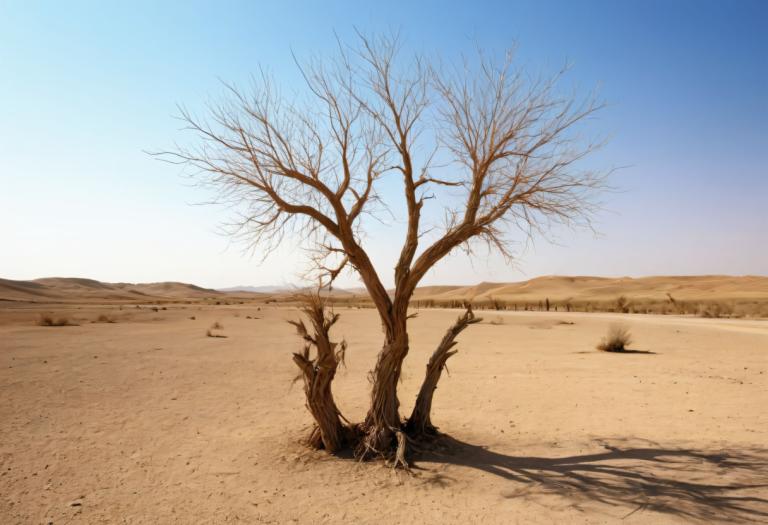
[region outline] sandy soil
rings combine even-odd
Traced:
[[[613,523],[768,522],[768,321],[714,320],[665,316],[507,312],[483,312],[486,322],[467,329],[436,395],[433,419],[452,439],[440,451],[415,457],[413,473],[395,472],[378,462],[360,463],[305,450],[299,442],[310,423],[300,385],[290,385],[297,372],[289,354],[301,346],[285,321],[298,315],[290,308],[168,306],[168,310],[73,307],[67,312],[81,326],[35,327],[36,309],[0,309],[0,523],[565,523]],[[373,310],[344,309],[336,333],[349,341],[348,368],[340,373],[335,389],[338,403],[349,419],[362,419],[368,397],[367,371],[372,367],[382,336]],[[458,312],[424,309],[412,323],[412,345],[401,390],[403,414],[410,410],[429,353]],[[636,354],[601,354],[593,349],[610,324],[619,320],[631,327]],[[226,338],[206,338],[205,331],[217,320]],[[101,311],[115,317],[116,324],[90,323]]]

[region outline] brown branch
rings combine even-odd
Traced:
[[[417,397],[415,405],[407,424],[406,428],[411,436],[421,436],[435,433],[436,429],[431,422],[431,410],[434,393],[444,368],[448,359],[458,352],[452,349],[456,346],[456,337],[470,325],[479,322],[483,319],[475,317],[470,305],[466,305],[466,312],[458,318],[453,325],[449,328],[427,364],[425,377]]]

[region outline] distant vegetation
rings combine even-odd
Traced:
[[[72,322],[68,317],[54,317],[49,314],[41,314],[38,318],[36,325],[41,326],[55,327],[64,326],[77,326],[77,324]]]
[[[556,300],[544,297],[540,300],[523,300],[519,301],[494,298],[473,299],[469,301],[474,310],[517,311],[582,312],[596,312],[671,315],[690,315],[707,318],[721,318],[768,317],[768,301],[743,299],[727,300],[672,300],[668,297],[656,299],[632,299],[625,296],[619,296],[613,300]],[[442,308],[462,308],[466,301],[462,299],[415,299],[410,302],[410,307],[417,309]],[[373,302],[364,295],[348,297],[329,297],[329,303],[337,307],[362,308],[374,308]],[[294,296],[287,295],[279,298],[271,297],[268,302],[278,305],[299,304]]]

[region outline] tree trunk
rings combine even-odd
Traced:
[[[475,317],[469,304],[466,311],[448,330],[427,364],[426,374],[416,400],[414,408],[406,426],[408,434],[416,437],[436,434],[437,428],[431,423],[431,412],[433,397],[443,369],[448,359],[458,351],[451,349],[457,344],[455,338],[468,326],[483,320]]]
[[[329,334],[330,327],[337,321],[338,315],[326,314],[323,300],[318,296],[310,296],[303,310],[313,324],[315,334],[310,334],[302,321],[288,321],[297,328],[297,332],[306,342],[303,353],[293,353],[293,360],[301,370],[306,398],[306,405],[315,420],[316,426],[310,434],[308,441],[311,446],[325,449],[331,453],[335,453],[344,445],[345,435],[340,413],[334,401],[331,386],[339,363],[343,362],[346,342],[334,343],[330,341]],[[315,346],[317,354],[313,360],[310,356],[310,349]]]
[[[397,389],[404,360],[408,353],[408,301],[392,305],[387,318],[382,318],[382,323],[385,328],[385,341],[370,377],[373,384],[371,394],[371,405],[362,427],[364,436],[357,450],[357,455],[361,457],[378,456],[391,457],[397,446],[397,434],[402,428],[403,424],[400,418],[400,403],[397,397]]]
[[[331,385],[336,369],[336,363],[332,366],[314,365],[301,354],[294,354],[294,361],[302,371],[304,381],[307,407],[315,420],[316,426],[310,435],[308,442],[313,448],[323,448],[331,453],[335,453],[342,447],[344,440],[344,433],[339,411],[335,403],[331,389]]]
[[[404,312],[401,318],[397,318],[392,324],[395,330],[394,334],[388,335],[375,367],[371,374],[372,385],[371,405],[363,426],[364,437],[357,452],[359,456],[364,457],[373,455],[390,456],[397,445],[396,433],[402,428],[399,412],[399,401],[397,395],[397,387],[401,374],[402,364],[409,350],[407,333],[406,329],[407,313]]]

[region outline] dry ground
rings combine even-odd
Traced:
[[[611,523],[768,522],[768,322],[629,315],[508,312],[482,312],[487,321],[466,330],[436,395],[433,421],[454,438],[437,453],[415,458],[413,474],[395,472],[379,463],[360,463],[305,450],[299,443],[310,422],[289,354],[301,345],[284,321],[298,314],[289,308],[171,306],[156,312],[143,307],[8,307],[0,311],[0,523],[472,523]],[[344,309],[336,333],[349,341],[348,361],[335,386],[338,404],[352,421],[363,418],[368,394],[367,375],[379,348],[381,333],[373,310]],[[412,348],[401,389],[404,414],[410,409],[429,353],[458,312],[425,309],[412,323]],[[635,354],[600,354],[593,347],[617,318],[632,328]],[[81,326],[41,327],[33,323],[41,310],[68,315]],[[218,320],[226,338],[206,337],[205,332]],[[89,323],[103,313],[112,316],[117,323]]]

